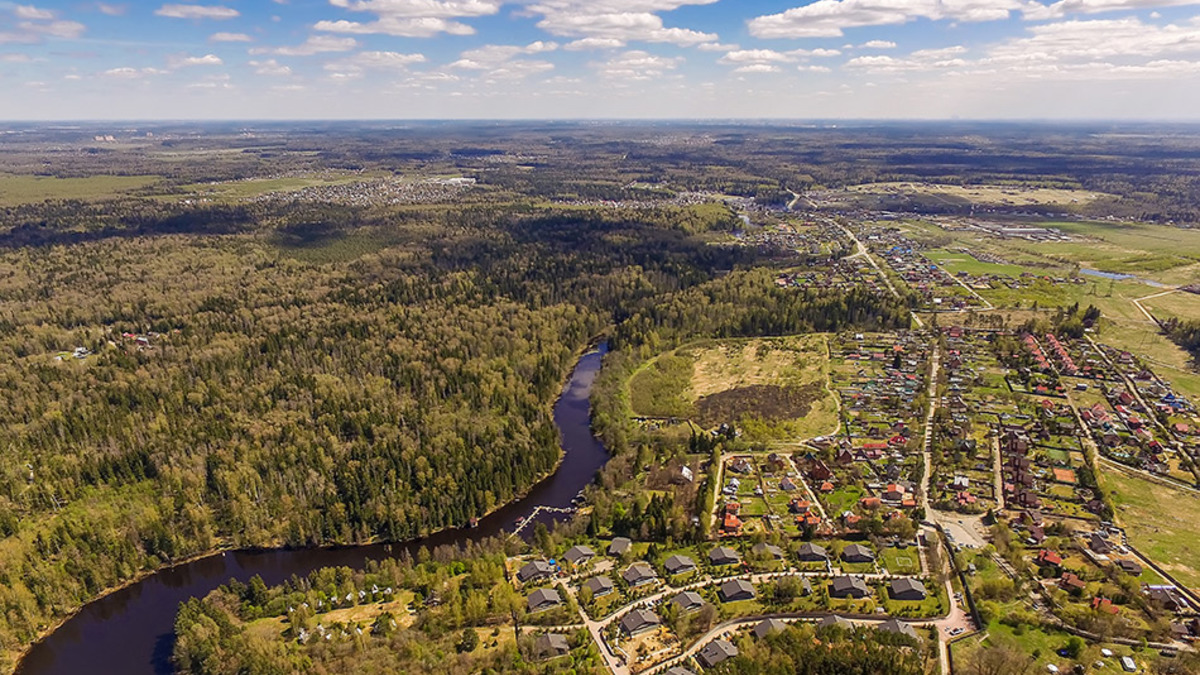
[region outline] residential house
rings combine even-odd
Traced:
[[[533,581],[550,577],[556,573],[555,567],[543,560],[537,560],[528,563],[521,568],[517,574],[517,579],[522,583],[528,583]]]
[[[797,556],[800,561],[807,562],[824,562],[828,560],[828,552],[821,546],[810,542],[806,542],[799,547],[797,551]]]
[[[581,565],[596,556],[595,552],[589,547],[585,545],[579,545],[571,548],[564,553],[563,557],[573,565]]]
[[[748,581],[741,579],[728,580],[719,587],[719,595],[723,603],[755,599],[756,595],[754,587]]]
[[[740,562],[740,555],[734,550],[728,547],[722,546],[714,547],[708,554],[709,563],[715,566],[722,566],[735,564]]]
[[[678,607],[682,612],[687,613],[700,609],[705,603],[702,597],[696,591],[683,591],[672,598],[671,603]]]
[[[598,576],[587,580],[583,585],[591,591],[593,597],[602,597],[611,593],[615,590],[614,582],[607,576]]]
[[[630,636],[635,636],[656,628],[662,623],[657,614],[648,609],[640,608],[631,611],[622,618],[619,624],[621,631]]]
[[[676,575],[691,572],[696,569],[696,565],[690,557],[679,555],[673,555],[666,560],[664,564],[664,568],[668,575]]]
[[[863,598],[870,595],[870,589],[864,580],[858,577],[844,576],[834,577],[831,583],[830,595],[834,597],[844,598],[848,597],[857,598]]]
[[[653,569],[646,562],[636,562],[628,567],[622,574],[622,577],[627,584],[632,587],[638,587],[652,582],[656,580],[657,576]]]
[[[718,639],[711,642],[701,649],[697,656],[697,660],[706,668],[712,668],[738,655],[738,648],[728,641],[723,639]]]
[[[607,550],[607,555],[615,557],[619,557],[625,554],[630,548],[632,543],[630,539],[625,537],[617,537],[612,540]]]
[[[527,605],[529,612],[534,613],[544,611],[562,604],[561,598],[557,591],[553,589],[538,589],[529,595],[527,599]]]
[[[546,659],[555,658],[566,655],[570,652],[570,647],[567,639],[564,635],[551,633],[543,634],[537,638],[534,644],[534,649],[535,657],[539,659]]]
[[[898,578],[891,581],[889,587],[889,594],[893,600],[912,601],[922,601],[926,599],[927,595],[926,589],[922,582],[916,579],[910,578]]]
[[[850,544],[843,549],[841,557],[844,562],[853,563],[867,563],[874,562],[875,558],[874,553],[867,547],[860,544]]]

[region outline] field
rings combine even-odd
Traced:
[[[659,356],[641,368],[630,380],[630,400],[635,415],[645,417],[675,417],[691,419],[704,428],[711,428],[725,422],[737,422],[750,440],[808,437],[829,433],[837,426],[837,403],[827,388],[828,372],[827,353],[823,335],[790,338],[711,341],[689,345]]]
[[[60,178],[40,176],[0,174],[0,206],[14,206],[41,202],[48,199],[88,201],[115,197],[153,184],[162,180],[159,176],[127,176],[99,175],[82,178]]]
[[[969,185],[965,186],[910,182],[887,182],[851,186],[846,190],[857,193],[923,196],[958,202],[985,204],[1001,204],[1019,206],[1084,204],[1106,196],[1102,193],[1078,190],[995,185]]]
[[[1200,295],[1183,292],[1174,292],[1166,295],[1162,295],[1142,302],[1149,312],[1157,318],[1166,320],[1170,318],[1193,319],[1200,317]]]
[[[1192,588],[1200,588],[1200,523],[1195,517],[1182,518],[1178,515],[1200,513],[1200,497],[1107,467],[1101,474],[1101,481],[1105,490],[1111,497],[1117,512],[1117,522],[1125,528],[1131,543],[1183,583]]]

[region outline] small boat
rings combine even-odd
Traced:
[[[477,528],[479,523],[479,519],[477,517],[473,517],[469,519],[468,525],[470,529]]]

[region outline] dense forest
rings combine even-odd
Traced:
[[[559,452],[550,406],[579,352],[632,309],[739,265],[744,253],[708,245],[655,214],[623,215],[467,208],[399,214],[390,225],[378,213],[370,225],[333,224],[298,244],[276,225],[239,234],[109,237],[69,245],[19,247],[4,254],[0,289],[0,378],[12,401],[0,413],[0,535],[0,646],[8,659],[55,620],[97,594],[140,573],[215,548],[397,540],[464,523],[520,495],[555,466]],[[349,241],[356,255],[340,253]]]

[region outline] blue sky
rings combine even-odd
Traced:
[[[442,118],[767,118],[1200,119],[1200,0],[500,0],[247,0],[156,2],[141,0],[36,0],[30,4],[0,0],[0,119]]]

